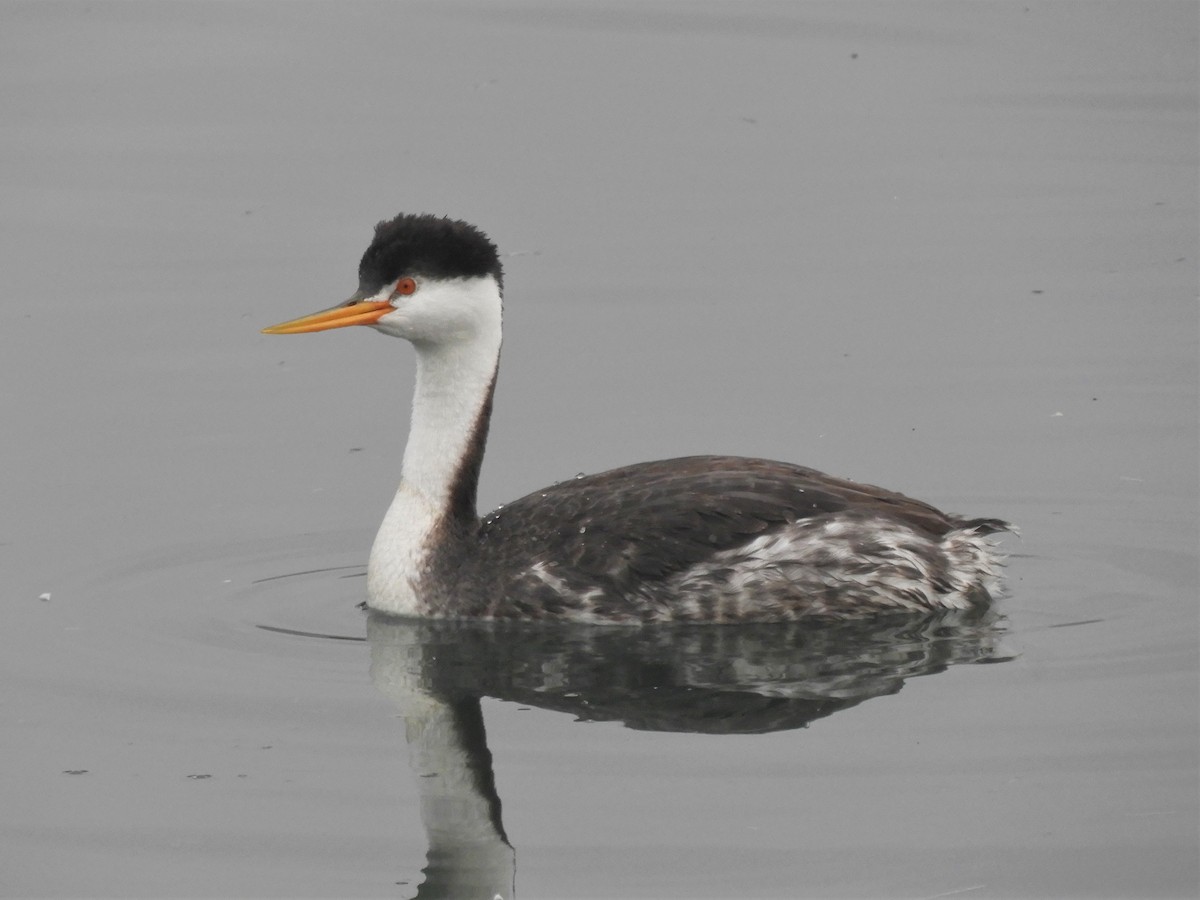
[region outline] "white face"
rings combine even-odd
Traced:
[[[498,285],[492,276],[443,280],[418,277],[411,278],[416,288],[409,294],[398,292],[395,285],[390,285],[370,300],[389,301],[394,308],[372,325],[378,331],[417,343],[443,345],[468,341],[483,333],[490,333],[500,325],[501,301]]]

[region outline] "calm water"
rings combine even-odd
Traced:
[[[1195,896],[1198,876],[1197,12],[1194,3],[719,4],[1,4],[0,273],[1,434],[0,891],[4,896],[394,896],[647,897]],[[263,338],[260,326],[329,305],[349,293],[373,222],[402,210],[452,213],[485,226],[507,254],[505,358],[481,500],[488,507],[580,471],[693,452],[727,452],[787,459],[902,490],[956,511],[1013,519],[1008,596],[986,617],[885,622],[852,629],[506,630],[399,625],[364,616],[362,563],[397,474],[412,376],[409,349],[362,329],[303,338]]]

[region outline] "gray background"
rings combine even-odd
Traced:
[[[642,459],[715,451],[788,459],[918,495],[951,510],[1017,521],[1006,613],[1014,663],[953,669],[798,732],[737,738],[645,734],[492,701],[484,706],[522,897],[1189,895],[1197,883],[1197,22],[1193,3],[0,4],[0,455],[0,749],[0,890],[6,895],[412,895],[425,845],[396,714],[368,682],[364,644],[286,637],[255,625],[361,636],[360,579],[294,573],[361,563],[396,478],[411,386],[411,352],[363,328],[298,338],[261,337],[257,329],[346,297],[373,223],[402,210],[447,213],[481,224],[506,252],[506,346],[480,503],[487,508],[554,480]]]

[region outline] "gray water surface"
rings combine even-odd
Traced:
[[[11,896],[426,896],[467,872],[453,852],[476,825],[477,857],[522,898],[1194,896],[1198,887],[1198,594],[1197,7],[1190,3],[33,4],[0,2],[0,280],[0,597],[0,894]],[[806,633],[784,648],[743,638],[638,639],[625,655],[595,636],[523,640],[383,628],[360,612],[366,551],[397,477],[412,382],[411,350],[363,328],[281,339],[258,329],[347,297],[374,222],[403,210],[445,213],[479,223],[506,253],[506,344],[480,503],[486,509],[553,481],[640,460],[716,451],[791,460],[916,495],[953,511],[1012,519],[1008,592],[989,621],[822,637]],[[429,760],[464,772],[457,814],[429,799]]]

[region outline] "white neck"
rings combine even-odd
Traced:
[[[448,515],[457,481],[466,473],[472,479],[478,474],[466,456],[482,449],[482,443],[475,444],[477,430],[488,426],[480,420],[495,378],[501,342],[500,290],[493,279],[473,279],[423,285],[419,292],[421,304],[399,309],[380,321],[380,330],[410,339],[417,351],[417,370],[409,434],[403,461],[400,485],[375,539],[368,567],[368,605],[394,615],[421,615],[417,589],[430,549],[430,537]]]

